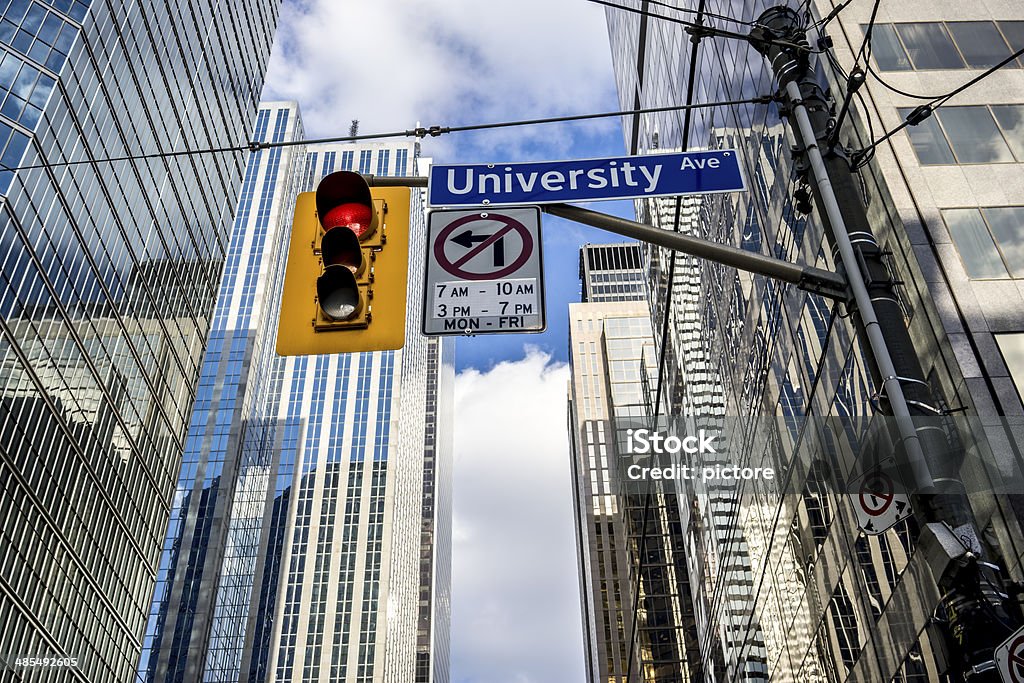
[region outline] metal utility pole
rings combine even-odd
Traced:
[[[903,316],[894,282],[867,216],[852,167],[844,151],[828,143],[835,141],[833,107],[810,68],[806,28],[797,12],[783,5],[768,10],[759,17],[748,41],[770,62],[783,94],[783,116],[788,118],[797,140],[796,160],[810,176],[815,202],[825,224],[826,237],[850,286],[857,329],[874,363],[871,368],[883,409],[894,418],[897,443],[903,444],[900,472],[911,491],[913,506],[923,528],[922,539],[934,578],[944,597],[940,606],[946,613],[944,629],[952,668],[962,681],[999,681],[992,650],[1015,628],[1017,611],[996,587],[996,567],[981,561],[981,543],[969,500],[959,474],[963,459],[963,449],[950,447],[950,438],[937,422],[944,412],[938,407]]]

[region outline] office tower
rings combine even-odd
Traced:
[[[777,436],[769,450],[748,448],[752,463],[770,462],[789,474],[785,490],[750,481],[727,503],[687,482],[677,482],[703,667],[707,680],[939,680],[943,650],[957,658],[930,620],[942,601],[913,516],[875,537],[858,529],[852,498],[842,484],[851,473],[830,468],[835,453],[857,453],[879,399],[866,356],[845,306],[831,300],[714,264],[679,257],[670,283],[671,255],[649,248],[652,303],[656,322],[668,307],[671,335],[663,340],[655,324],[655,345],[666,347],[665,391],[671,416],[740,418]],[[945,104],[929,119],[888,139],[859,174],[870,219],[898,283],[899,298],[940,408],[981,416],[1020,415],[1024,334],[1019,223],[1024,204],[1021,175],[1024,70],[1015,62]],[[689,148],[736,148],[748,183],[747,192],[680,200],[694,209],[677,221],[676,198],[640,202],[637,215],[661,228],[679,230],[793,261],[835,269],[817,209],[804,216],[792,198],[799,182],[792,156],[793,135],[775,104],[749,103],[693,111]],[[868,65],[873,71],[843,131],[842,142],[853,149],[865,147],[922,102],[897,93],[941,93],[967,81],[1021,47],[1022,10],[1012,3],[947,6],[912,0],[879,7]],[[685,99],[691,45],[678,25],[609,8],[607,15],[620,101],[625,108],[681,104]],[[694,101],[723,101],[770,95],[778,87],[765,60],[744,41],[714,38],[699,41]],[[1023,539],[1013,496],[978,494],[969,499],[982,532],[985,555],[1017,580]],[[626,117],[625,142],[631,152],[677,151],[682,147],[684,115],[672,113]],[[864,40],[873,4],[846,6],[828,25],[839,64],[848,71]],[[751,22],[773,3],[706,3],[707,11]],[[824,57],[813,56],[816,73],[841,94],[844,81]],[[960,477],[984,490],[991,474],[969,460]],[[807,2],[815,20],[832,12],[832,4]]]
[[[647,425],[649,398],[647,394],[657,369],[640,244],[584,245],[580,252],[580,272],[584,303],[570,304],[570,379],[569,423],[574,500],[587,678],[589,682],[626,680],[627,675],[672,683],[699,680],[689,662],[695,645],[687,581],[677,498],[664,496],[660,488],[643,497],[639,488],[625,484],[625,469],[634,461],[622,450],[625,429]],[[645,559],[639,582],[636,575],[641,553]],[[634,604],[639,608],[634,622]]]
[[[131,155],[240,146],[249,140],[277,16],[277,2],[267,0],[231,5],[209,2],[178,3],[3,0],[0,4],[0,287],[0,656],[0,677],[124,682],[131,679],[137,663],[175,482],[232,217],[247,152],[237,151],[134,160],[107,161]],[[15,665],[17,657],[76,658],[78,665],[40,671]]]
[[[303,146],[259,150],[249,157],[235,213],[235,219],[188,432],[139,670],[148,681],[196,680],[205,669],[207,680],[222,680],[239,669],[240,642],[246,634],[253,583],[262,568],[259,563],[265,499],[278,481],[274,447],[279,429],[275,413],[275,372],[282,362],[275,352],[275,338],[292,209],[304,160]],[[253,139],[263,142],[296,142],[304,136],[297,104],[280,102],[260,104]]]
[[[584,245],[580,252],[581,302],[586,302],[644,300],[646,291],[646,275],[641,266],[643,257],[642,244]]]
[[[414,174],[417,168],[417,146],[413,144],[321,145],[265,150],[254,156],[248,168],[197,401],[180,480],[177,506],[165,544],[165,569],[152,606],[151,630],[138,672],[146,681],[384,680],[446,682],[450,584],[452,344],[420,336],[419,306],[409,305],[406,344],[402,351],[290,358],[277,357],[274,350],[281,286],[296,192],[313,190],[322,177],[338,169],[385,175]],[[258,132],[266,142],[302,139],[295,103],[262,104]],[[419,299],[423,264],[412,255],[408,298]],[[420,194],[413,195],[412,240],[424,238]]]

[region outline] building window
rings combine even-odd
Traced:
[[[933,116],[919,124],[907,128],[911,142],[921,164],[926,165],[1024,162],[1024,108],[1020,105],[997,105],[993,107],[983,106],[944,107],[937,110]],[[904,119],[913,109],[902,108],[898,110]]]
[[[1024,107],[1009,105],[997,105],[990,107],[997,122],[1004,132],[1006,138],[1014,154],[1018,160],[1024,160]]]
[[[872,32],[872,53],[881,71],[893,71],[941,69],[945,70],[986,69],[996,65],[1024,46],[1024,22],[1016,21],[993,22],[989,21],[970,21],[966,22],[947,22],[876,24]],[[1024,60],[1007,66],[1024,66]],[[862,30],[867,31],[867,25],[863,25]]]
[[[995,338],[1019,395],[1024,399],[1024,333],[1015,333],[1011,334],[996,334]]]
[[[934,115],[915,126],[908,126],[906,129],[915,152],[922,165],[932,165],[955,164],[956,160],[938,124],[937,120]],[[910,113],[911,109],[899,109],[900,114],[904,119]]]
[[[986,69],[994,66],[1004,60],[1012,53],[996,26],[993,22],[982,21],[980,22],[950,22],[947,27],[969,68]]]
[[[955,155],[960,163],[992,163],[1013,162],[1013,156],[987,106],[964,106],[938,110],[937,115]]]
[[[897,31],[905,46],[914,68],[919,70],[938,69],[963,69],[965,64],[944,26],[939,22],[930,23],[897,24]]]
[[[1024,207],[1001,207],[997,208],[944,210],[942,214],[970,277],[975,279],[1012,278],[1024,278],[1024,235],[1019,228],[1024,222]]]
[[[359,168],[358,172],[362,174],[369,174],[371,171],[371,150],[360,150]]]
[[[1010,47],[1011,53],[1015,53],[1024,48],[1024,21],[1000,21],[998,25]],[[1023,68],[1024,66],[1024,57],[1022,57],[1017,60]]]

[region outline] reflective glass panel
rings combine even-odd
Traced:
[[[998,105],[991,108],[994,115],[999,125],[1002,129],[1005,137],[1018,161],[1024,162],[1024,106],[1018,105]]]
[[[976,209],[943,210],[942,214],[953,240],[957,247],[969,277],[981,279],[1006,278],[1007,272],[980,212]]]
[[[975,68],[988,68],[996,65],[1008,57],[1012,53],[1003,38],[992,22],[952,22],[947,24],[948,29],[961,53],[969,66]]]
[[[960,163],[978,163],[1013,162],[1013,157],[988,108],[984,106],[965,106],[939,109],[936,113],[946,134],[948,140],[957,158]]]
[[[912,69],[910,61],[902,45],[899,40],[892,24],[876,24],[872,32],[872,38],[871,42],[872,54],[880,70],[887,71],[900,71]],[[862,28],[866,31],[866,26]]]
[[[1024,278],[1024,207],[1002,207],[1000,208],[990,208],[982,210],[986,220],[999,247],[1012,277],[1019,278]]]
[[[1002,32],[1010,47],[1011,52],[1015,53],[1024,48],[1024,21],[1002,21],[997,23],[999,28]],[[1024,55],[1017,60],[1024,66]]]
[[[933,116],[916,125],[905,128],[909,136],[916,154],[922,165],[956,164],[956,160],[933,114]],[[901,116],[905,118],[912,110],[908,108],[899,110]]]
[[[915,68],[920,70],[929,69],[962,69],[965,65],[948,34],[941,23],[909,23],[895,25]]]
[[[1019,394],[1024,398],[1024,334],[1000,334],[994,335],[1013,379]]]

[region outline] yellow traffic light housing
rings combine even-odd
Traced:
[[[326,176],[314,192],[302,193],[297,198],[282,299],[277,341],[277,353],[286,356],[400,349],[404,345],[408,268],[410,189],[401,187],[369,188],[360,174],[343,171]]]

